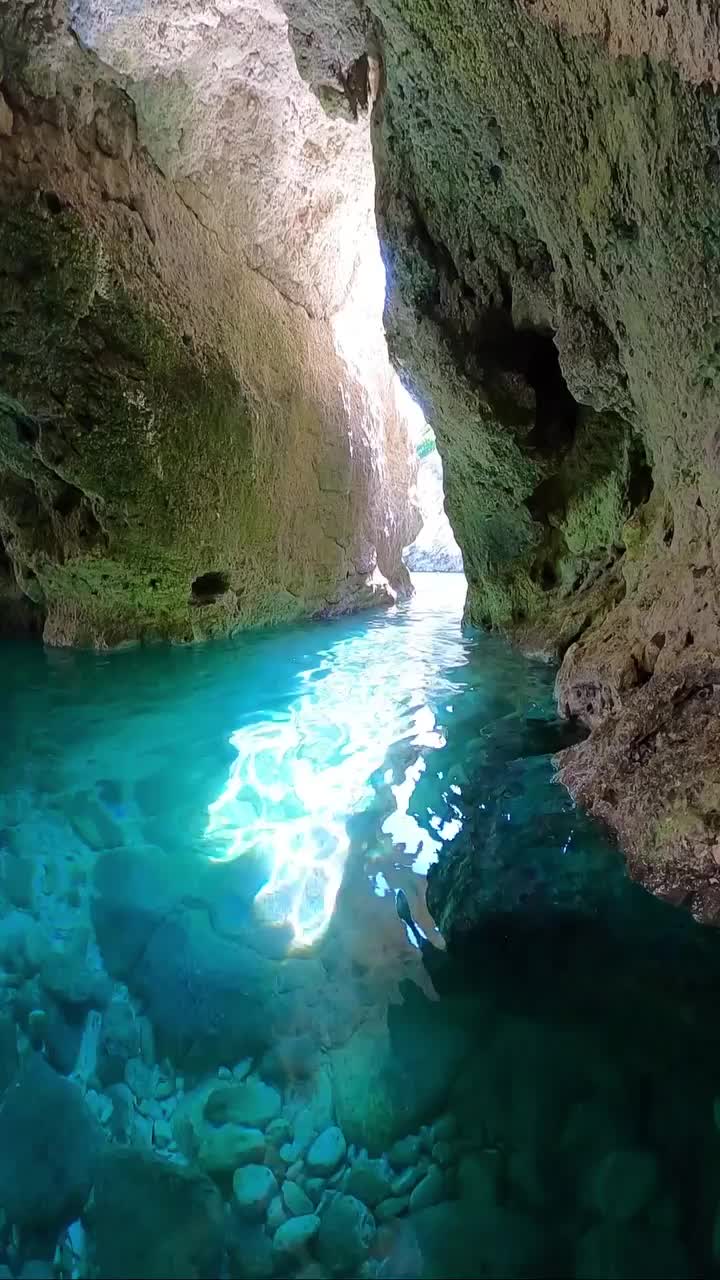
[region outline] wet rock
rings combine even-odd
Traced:
[[[85,1022],[84,1010],[74,1010],[69,1006],[62,1008],[53,998],[48,995],[45,1002],[44,1047],[48,1061],[60,1073],[68,1075],[74,1071],[80,1054]]]
[[[451,1143],[445,1141],[435,1142],[432,1148],[431,1153],[432,1158],[435,1163],[441,1166],[446,1167],[452,1163],[454,1156],[454,1152]]]
[[[462,1199],[470,1206],[475,1206],[478,1213],[492,1214],[499,1205],[499,1189],[501,1173],[500,1160],[496,1154],[489,1152],[466,1155],[460,1163],[458,1173],[458,1188]]]
[[[131,974],[154,931],[172,909],[180,896],[167,872],[166,859],[159,848],[136,849],[118,848],[105,853],[97,861],[94,873],[94,894],[91,902],[93,923],[107,969],[112,975],[125,978]]]
[[[414,1187],[423,1175],[422,1170],[415,1166],[408,1166],[392,1180],[391,1191],[394,1197],[409,1195]]]
[[[264,1165],[254,1164],[236,1170],[233,1179],[233,1193],[238,1211],[242,1216],[251,1220],[264,1218],[269,1205],[278,1192],[278,1185],[274,1173]]]
[[[221,937],[212,929],[206,910],[187,908],[173,914],[156,927],[128,977],[128,984],[141,998],[152,1021],[160,1052],[194,1071],[235,1059],[241,1054],[264,1048],[271,1033],[272,1021],[269,1008],[276,966],[248,945]]]
[[[286,1211],[282,1197],[278,1195],[273,1198],[268,1208],[267,1217],[267,1227],[271,1232],[275,1232],[287,1219],[288,1215]]]
[[[280,1037],[262,1057],[259,1069],[261,1075],[267,1080],[283,1085],[309,1079],[313,1074],[318,1064],[319,1048],[316,1037],[305,1033],[300,1035]]]
[[[137,1057],[128,1060],[125,1065],[125,1081],[138,1100],[149,1100],[154,1098],[159,1074],[157,1068],[148,1067],[141,1058]]]
[[[304,1185],[308,1196],[312,1202],[314,1206],[318,1205],[325,1189],[325,1180],[321,1178],[307,1178]]]
[[[33,1055],[26,1063],[16,1081],[10,1085],[0,1106],[0,1204],[10,1221],[32,1234],[55,1231],[78,1217],[90,1191],[102,1144],[102,1136],[76,1085],[62,1078],[38,1055]]]
[[[159,1149],[163,1150],[173,1145],[174,1140],[172,1126],[164,1117],[156,1119],[153,1124],[153,1145]]]
[[[112,1103],[112,1113],[108,1121],[108,1128],[113,1139],[120,1143],[130,1143],[133,1125],[134,1113],[134,1098],[131,1089],[123,1082],[111,1085],[107,1088],[106,1095]]]
[[[15,1079],[18,1067],[17,1031],[14,1019],[8,1013],[0,1013],[0,1100],[10,1083]]]
[[[263,1160],[265,1149],[265,1139],[262,1131],[233,1124],[225,1124],[216,1129],[208,1129],[203,1135],[197,1154],[198,1163],[207,1173],[214,1174],[231,1172],[242,1165],[259,1163]]]
[[[303,1253],[318,1233],[321,1224],[320,1219],[317,1215],[311,1213],[292,1218],[279,1227],[274,1237],[273,1248],[276,1254],[282,1256],[292,1256]]]
[[[270,1123],[265,1130],[265,1137],[268,1138],[268,1142],[272,1142],[274,1147],[281,1149],[285,1146],[292,1132],[292,1127],[289,1120],[282,1116],[278,1116],[278,1120],[270,1120]]]
[[[143,1015],[137,1019],[140,1043],[140,1055],[144,1063],[149,1066],[153,1066],[156,1062],[155,1041],[153,1026],[151,1020],[147,1017]]]
[[[584,1201],[598,1213],[618,1223],[627,1223],[643,1211],[656,1194],[658,1181],[657,1163],[651,1153],[638,1150],[612,1151],[602,1159],[591,1173],[585,1190]]]
[[[293,1120],[293,1148],[303,1154],[308,1148],[318,1132],[318,1126],[311,1107],[302,1107]]]
[[[455,1116],[450,1113],[436,1120],[432,1127],[432,1137],[434,1142],[450,1142],[457,1136],[458,1126],[457,1120]]]
[[[391,1194],[392,1180],[392,1173],[386,1161],[379,1159],[372,1160],[366,1157],[355,1160],[342,1189],[349,1195],[355,1196],[372,1208]]]
[[[4,893],[12,905],[21,909],[31,909],[33,905],[36,873],[38,869],[36,861],[30,858],[9,854],[2,859],[2,875],[1,886]]]
[[[218,1274],[224,1243],[224,1215],[222,1201],[215,1186],[206,1176],[148,1153],[115,1149],[107,1152],[99,1168],[92,1206],[85,1215],[93,1241],[99,1274],[104,1280],[126,1277],[130,1280],[201,1280]]]
[[[283,1183],[282,1196],[285,1206],[289,1214],[295,1216],[301,1216],[311,1214],[313,1210],[313,1203],[305,1192],[297,1183],[288,1177]]]
[[[342,1131],[336,1126],[331,1126],[325,1130],[317,1137],[308,1150],[306,1158],[307,1167],[311,1174],[326,1176],[332,1174],[343,1159],[346,1152],[346,1142]]]
[[[140,1056],[140,1034],[133,1008],[127,1001],[113,1000],[104,1011],[101,1027],[97,1069],[101,1080],[106,1084],[118,1083],[125,1078],[125,1065],[128,1060]]]
[[[105,1095],[90,1089],[85,1093],[85,1104],[101,1126],[105,1126],[112,1115],[114,1109],[112,1100]]]
[[[106,975],[91,968],[82,953],[70,950],[66,952],[52,952],[46,958],[42,966],[40,977],[42,985],[60,1004],[85,1008],[103,1009],[110,999],[111,985]]]
[[[48,1016],[46,1009],[38,1008],[30,1011],[27,1017],[27,1034],[31,1047],[35,1050],[41,1050],[46,1040]]]
[[[278,1116],[282,1105],[281,1097],[277,1091],[256,1078],[248,1078],[244,1083],[226,1087],[218,1087],[209,1094],[205,1108],[205,1118],[212,1124],[218,1125],[232,1123],[254,1128],[263,1129]]]
[[[31,916],[20,910],[6,912],[0,919],[0,965],[10,974],[25,975],[37,972],[45,957],[48,947],[44,933]]]
[[[437,1166],[433,1166],[414,1189],[410,1196],[410,1211],[414,1212],[431,1207],[444,1199],[447,1193],[446,1188],[446,1179],[442,1170]]]
[[[390,1220],[399,1216],[407,1210],[410,1200],[409,1195],[388,1197],[375,1206],[374,1213],[377,1222],[380,1223]]]
[[[348,1275],[358,1268],[368,1255],[376,1230],[374,1217],[363,1203],[353,1197],[337,1194],[321,1210],[321,1222],[316,1248],[318,1258],[334,1275]]]
[[[388,1159],[395,1168],[403,1169],[416,1164],[422,1152],[422,1146],[419,1136],[412,1135],[400,1139],[393,1144],[388,1153]]]
[[[233,1214],[228,1231],[228,1250],[231,1280],[266,1280],[273,1275],[274,1263],[272,1242],[268,1237],[262,1225],[248,1222]]]

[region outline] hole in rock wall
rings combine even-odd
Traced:
[[[196,578],[192,584],[191,602],[195,605],[202,606],[214,603],[229,590],[230,584],[228,574],[215,571],[203,574]]]

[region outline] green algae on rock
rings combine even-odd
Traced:
[[[10,14],[2,97],[15,115],[0,152],[0,525],[5,621],[36,619],[47,643],[110,646],[139,639],[187,640],[314,614],[329,614],[393,600],[392,588],[408,588],[400,550],[415,534],[418,520],[408,497],[414,466],[377,320],[376,348],[364,383],[342,350],[331,314],[297,303],[247,263],[245,249],[230,250],[238,226],[206,225],[187,189],[164,174],[139,141],[136,107],[109,71],[71,38],[58,12],[44,29],[24,28],[19,42]]]
[[[719,629],[717,550],[720,538],[718,323],[720,312],[717,56],[713,17],[701,6],[648,7],[561,0],[493,0],[469,10],[459,0],[367,0],[378,93],[373,115],[378,221],[388,272],[386,326],[393,359],[434,426],[445,470],[447,507],[462,552],[469,585],[467,616],[472,623],[504,627],[530,650],[564,660],[558,687],[559,707],[595,728],[610,714],[622,716],[649,682],[675,670],[687,654],[717,656]],[[632,800],[624,788],[604,806],[602,755],[588,746],[578,764],[583,789],[574,788],[571,767],[562,776],[621,836],[633,825]],[[679,783],[678,760],[662,778],[663,740],[655,740],[660,763],[652,779],[640,769],[638,786],[656,787],[652,829],[663,821],[663,792]],[[713,822],[704,821],[680,861],[705,866],[714,837]],[[298,61],[312,83],[333,72],[323,43],[309,72],[307,51]],[[711,738],[704,736],[704,770],[714,781]],[[690,761],[680,789],[693,790]],[[685,885],[697,905],[698,877]],[[651,864],[650,845],[633,867]]]

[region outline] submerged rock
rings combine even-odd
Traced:
[[[205,1107],[205,1118],[212,1124],[225,1124],[230,1123],[264,1129],[278,1116],[282,1105],[281,1097],[277,1091],[256,1078],[249,1078],[241,1084],[225,1087],[218,1087],[209,1094]]]
[[[248,1222],[234,1214],[229,1221],[227,1245],[230,1263],[230,1275],[233,1280],[266,1280],[273,1275],[275,1261],[272,1242],[261,1225]]]
[[[17,1031],[14,1019],[3,1012],[0,1016],[0,1101],[10,1083],[16,1078],[18,1066]]]
[[[274,1173],[265,1165],[251,1164],[236,1170],[233,1179],[233,1193],[238,1210],[242,1216],[252,1220],[263,1219],[270,1203],[277,1194],[278,1186]]]
[[[364,1204],[352,1196],[336,1194],[321,1210],[321,1222],[317,1240],[317,1254],[321,1262],[335,1275],[346,1275],[352,1273],[368,1256],[376,1230],[373,1216]]]
[[[230,1123],[223,1125],[216,1129],[207,1129],[201,1139],[197,1154],[197,1161],[206,1172],[213,1174],[230,1172],[242,1165],[256,1163],[263,1160],[265,1149],[265,1137],[261,1131]]]
[[[218,1273],[224,1245],[225,1224],[222,1200],[214,1184],[202,1174],[178,1166],[151,1154],[116,1149],[108,1151],[101,1162],[95,1184],[93,1203],[86,1215],[100,1277],[105,1280],[203,1280]]]
[[[603,1216],[619,1223],[628,1222],[639,1215],[657,1193],[658,1171],[655,1157],[649,1152],[638,1150],[612,1151],[601,1160],[589,1176],[586,1191],[586,1202]]]
[[[381,1201],[391,1195],[392,1173],[389,1166],[385,1160],[377,1159],[360,1158],[353,1163],[342,1189],[348,1194],[361,1200],[372,1209]]]
[[[441,1169],[434,1165],[415,1187],[410,1196],[410,1211],[415,1212],[425,1209],[442,1201],[446,1195],[446,1179]]]
[[[337,1126],[331,1126],[325,1130],[317,1137],[308,1150],[306,1157],[307,1167],[311,1174],[328,1176],[334,1172],[346,1154],[346,1141],[342,1132]]]
[[[10,1221],[32,1236],[55,1231],[78,1217],[91,1190],[103,1141],[101,1132],[85,1103],[78,1086],[60,1077],[39,1055],[32,1055],[8,1089],[0,1107],[0,1205]]]
[[[318,1233],[321,1223],[320,1218],[313,1214],[307,1214],[303,1216],[294,1217],[279,1227],[273,1239],[273,1247],[276,1254],[281,1256],[291,1256],[303,1253]]]
[[[313,1210],[313,1203],[302,1188],[288,1177],[283,1183],[282,1192],[283,1200],[289,1214],[296,1216],[301,1216],[311,1214]]]

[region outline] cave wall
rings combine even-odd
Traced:
[[[0,609],[5,629],[17,623],[42,627],[46,643],[111,645],[140,638],[186,639],[311,614],[325,615],[391,599],[408,585],[400,554],[420,524],[408,497],[416,467],[395,393],[381,327],[382,289],[368,289],[360,268],[372,228],[372,187],[366,182],[349,203],[338,174],[367,175],[368,127],[349,113],[331,123],[294,69],[284,17],[272,6],[227,6],[256,17],[265,85],[278,84],[296,125],[285,150],[267,154],[274,105],[260,83],[254,96],[242,68],[207,85],[206,101],[163,31],[161,5],[85,6],[105,38],[121,25],[121,46],[149,51],[150,64],[113,66],[113,44],[90,48],[95,28],[83,21],[83,5],[7,5],[1,14],[0,151]],[[238,35],[216,23],[213,64],[223,70]],[[201,30],[203,6],[187,3],[174,13],[181,29]],[[368,330],[363,350],[349,350],[346,333],[362,323]],[[228,127],[239,116],[245,129]]]
[[[577,716],[594,731],[588,742],[562,756],[562,780],[619,834],[633,872],[656,890],[707,918],[717,915],[714,881],[720,854],[720,755],[717,751],[720,510],[720,285],[720,114],[718,108],[718,14],[710,2],[649,5],[643,0],[489,0],[475,7],[451,0],[368,0],[372,35],[368,43],[381,68],[374,124],[378,220],[390,285],[385,317],[392,357],[434,426],[445,469],[447,508],[465,560],[470,622],[502,627],[531,651],[559,657],[558,700],[562,714]],[[321,48],[310,82],[328,75],[328,52]]]

